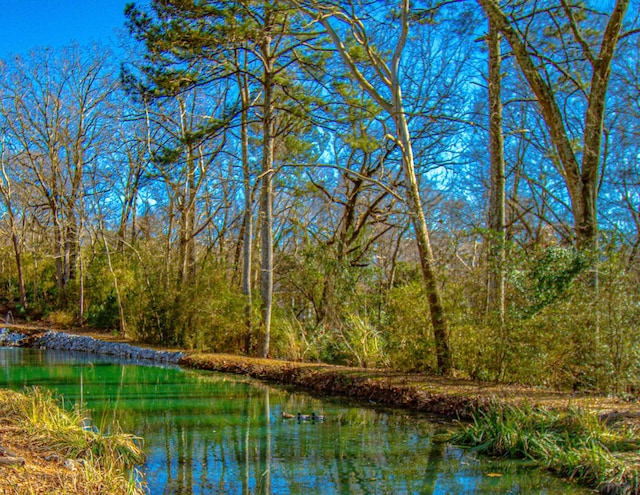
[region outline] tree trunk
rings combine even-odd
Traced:
[[[263,340],[260,355],[267,358],[269,354],[273,295],[273,220],[272,216],[273,198],[273,173],[274,151],[273,92],[274,86],[273,75],[270,67],[265,67],[263,95],[263,154],[262,159],[260,211],[261,237],[261,286],[262,308]],[[266,61],[270,60],[269,53],[270,49],[268,40],[264,48]]]
[[[488,286],[487,307],[489,314],[497,316],[500,325],[504,326],[505,294],[504,267],[505,257],[505,167],[502,123],[500,35],[493,22],[489,19],[489,33],[487,38],[489,49],[488,86],[489,110],[490,158],[490,190],[488,220],[489,235],[488,240]]]
[[[403,148],[403,166],[404,176],[408,197],[409,214],[414,227],[423,279],[428,300],[436,350],[437,366],[439,372],[446,375],[452,372],[452,360],[449,345],[449,332],[443,303],[438,284],[438,279],[435,269],[435,262],[432,249],[416,176],[411,142],[408,128],[403,108],[398,108],[396,115],[396,123],[400,140]]]
[[[391,69],[392,113],[396,126],[397,137],[402,150],[402,163],[410,217],[413,224],[419,253],[421,269],[429,306],[436,350],[437,367],[441,374],[450,374],[453,366],[449,343],[449,332],[443,303],[438,284],[434,258],[416,176],[411,136],[402,101],[402,93],[399,78],[399,67],[401,55],[408,35],[408,14],[410,9],[408,0],[404,0],[402,15],[402,33],[393,56]]]
[[[20,302],[23,308],[27,309],[27,302],[25,285],[23,272],[21,250],[20,246],[20,242],[16,233],[14,232],[12,235],[12,243],[13,243],[17,272],[20,297]]]
[[[244,206],[243,239],[243,265],[241,287],[242,293],[245,297],[244,315],[245,319],[245,353],[250,354],[252,349],[253,331],[252,306],[252,286],[251,282],[252,266],[252,254],[253,232],[251,175],[249,159],[249,133],[248,124],[249,92],[246,80],[239,75],[239,84],[243,107],[241,118],[241,145],[243,180]]]

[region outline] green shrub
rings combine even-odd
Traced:
[[[429,310],[421,280],[408,282],[392,289],[386,309],[385,331],[386,351],[391,366],[398,369],[412,371],[427,371],[435,369],[436,365],[435,346],[433,339]]]

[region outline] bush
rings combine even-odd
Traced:
[[[429,371],[436,368],[435,344],[433,340],[429,309],[421,281],[412,281],[399,287],[393,288],[389,296],[386,314],[385,329],[384,333],[387,344],[386,349],[390,365],[395,368],[408,371]]]
[[[66,311],[57,310],[50,313],[47,317],[47,321],[53,325],[65,328],[70,328],[76,323],[76,319],[74,315]]]

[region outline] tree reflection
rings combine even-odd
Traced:
[[[439,475],[442,469],[442,465],[444,461],[445,445],[443,442],[431,440],[430,447],[428,452],[426,468],[424,474],[424,483],[420,493],[423,495],[434,495]]]
[[[486,461],[471,460],[459,450],[445,444],[432,441],[437,426],[423,417],[396,412],[383,412],[341,403],[322,402],[305,395],[293,394],[258,383],[218,374],[193,372],[177,369],[101,363],[93,365],[69,358],[46,361],[39,352],[31,362],[27,353],[20,357],[8,354],[5,360],[11,363],[0,376],[0,385],[17,388],[37,382],[39,386],[55,389],[71,407],[79,397],[78,382],[82,373],[84,400],[95,418],[114,418],[124,430],[143,437],[147,459],[144,469],[151,494],[198,495],[217,493],[244,495],[282,493],[306,495],[320,494],[489,493],[542,493],[584,493],[574,487],[540,474],[518,469],[500,469],[501,477],[486,477],[498,467],[486,468]],[[326,422],[282,420],[282,411],[327,414]]]

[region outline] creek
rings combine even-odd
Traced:
[[[456,426],[439,418],[410,412],[369,407],[340,400],[316,398],[303,393],[293,392],[239,376],[183,369],[172,365],[154,365],[79,352],[0,347],[0,387],[18,389],[35,386],[53,390],[62,397],[65,407],[83,407],[96,427],[104,428],[116,421],[123,430],[143,438],[146,461],[140,469],[152,495],[257,494],[364,494],[581,494],[592,493],[520,462],[482,458],[441,441],[444,434]],[[325,414],[325,421],[283,419],[283,413]]]

